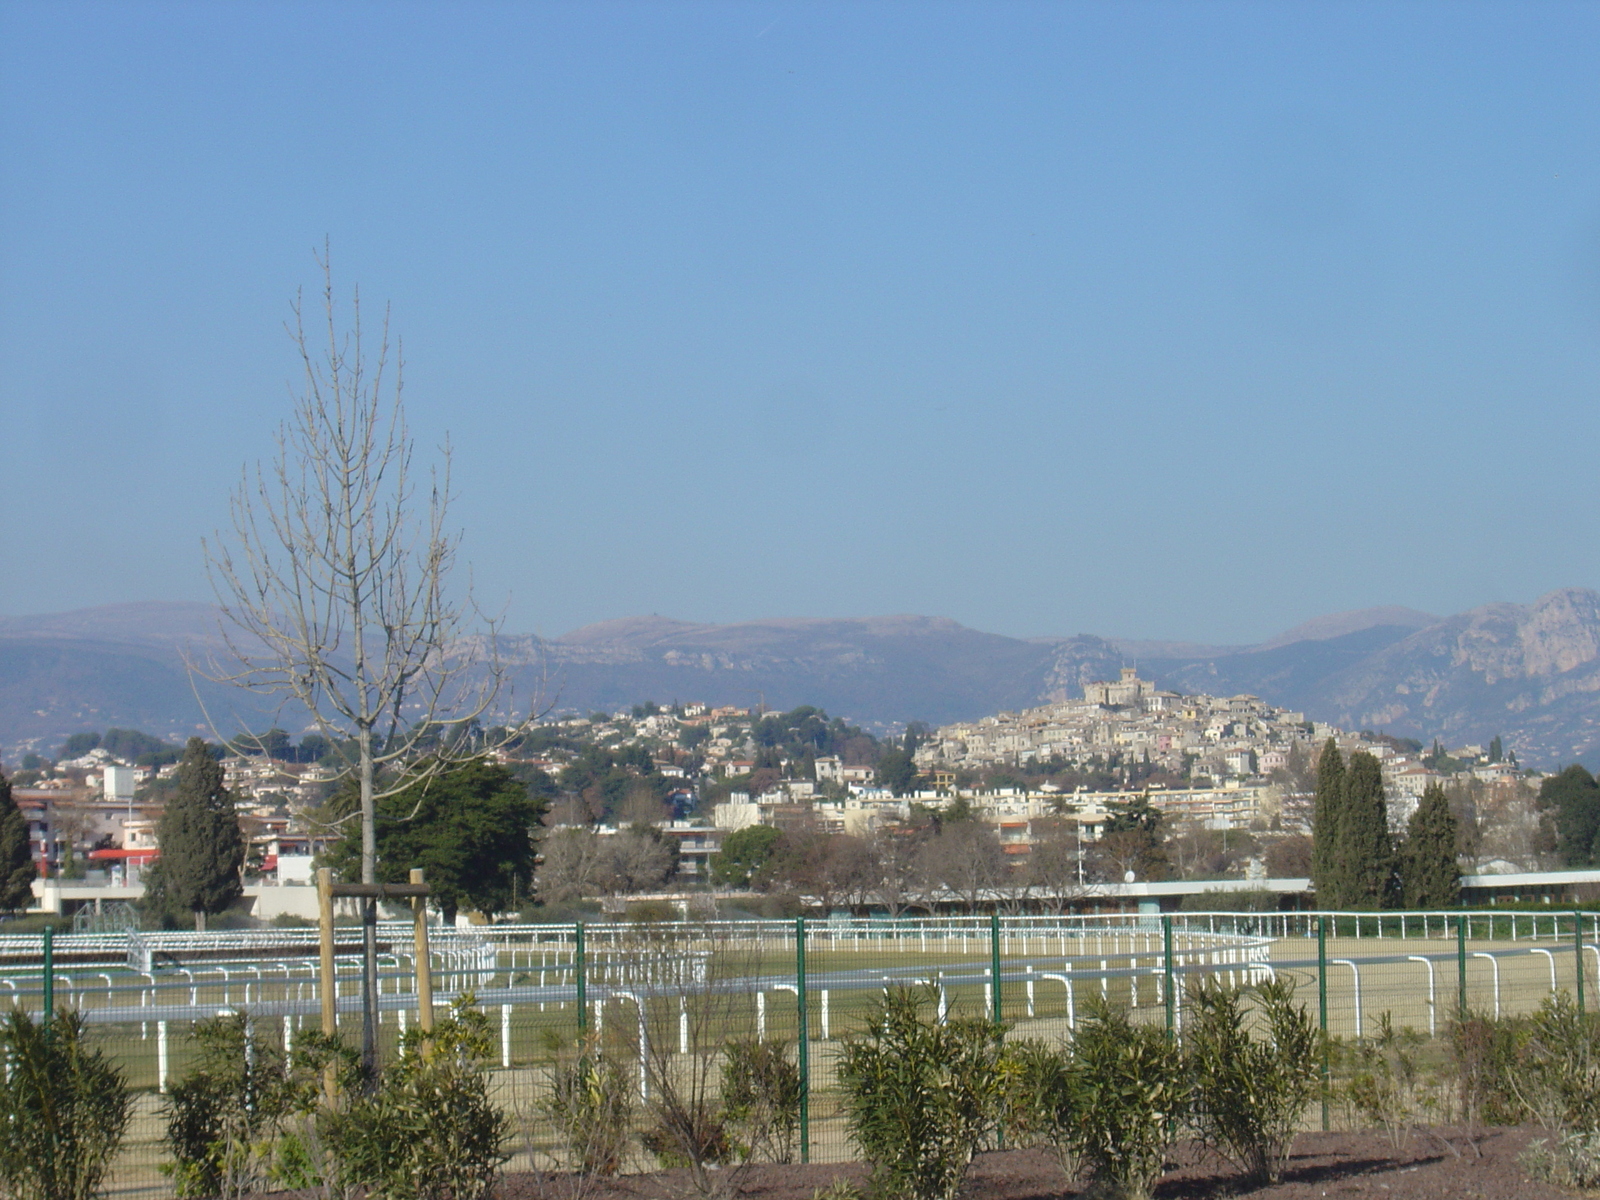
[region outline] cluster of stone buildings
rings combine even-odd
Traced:
[[[1360,748],[1380,759],[1390,799],[1392,821],[1398,826],[1406,822],[1426,787],[1447,777],[1390,741],[1350,733],[1248,696],[1218,697],[1164,692],[1126,667],[1118,680],[1087,683],[1082,700],[1057,703],[940,728],[916,753],[917,764],[936,778],[951,769],[1019,766],[1053,760],[1082,768],[1112,762],[1149,764],[1179,776],[1204,781],[1204,786],[1150,788],[1151,802],[1174,818],[1197,820],[1214,829],[1239,828],[1265,822],[1287,828],[1309,827],[1309,796],[1287,773],[1293,755],[1313,764],[1329,737],[1347,754]],[[1449,751],[1471,776],[1493,783],[1519,775],[1514,762],[1489,762],[1481,745]],[[1002,815],[1038,815],[1033,810],[1059,805],[1062,797],[1044,792],[1022,797],[974,797],[974,803]],[[1079,810],[1092,815],[1125,793],[1083,793],[1070,798]]]
[[[1078,765],[1109,761],[1114,754],[1125,763],[1148,763],[1176,774],[1205,775],[1215,780],[1244,779],[1265,775],[1285,763],[1292,745],[1311,746],[1320,733],[1302,714],[1274,707],[1250,695],[1225,698],[1160,691],[1126,667],[1118,681],[1089,683],[1083,700],[1058,703],[940,728],[916,753],[918,764],[930,770],[937,766],[989,767],[1055,759]]]

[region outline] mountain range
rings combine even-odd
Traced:
[[[936,725],[1078,696],[1083,684],[1132,666],[1167,690],[1228,695],[1246,693],[1347,729],[1370,729],[1456,745],[1500,736],[1526,766],[1600,760],[1600,593],[1569,587],[1525,605],[1494,603],[1443,619],[1397,606],[1323,616],[1254,646],[1213,646],[1080,635],[1021,639],[976,631],[944,618],[906,615],[851,619],[771,619],[716,626],[647,616],[602,622],[553,639],[508,636],[501,646],[522,701],[555,711],[615,710],[647,699],[786,708],[808,703],[876,729],[920,719]],[[53,750],[69,733],[121,725],[173,738],[207,729],[202,706],[222,725],[273,720],[261,699],[190,673],[184,662],[226,654],[213,608],[198,604],[141,603],[30,617],[0,618],[0,744],[11,761],[19,749]]]

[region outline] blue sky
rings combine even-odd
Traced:
[[[226,521],[227,491],[285,414],[296,362],[282,326],[297,287],[317,284],[312,248],[331,238],[337,280],[391,306],[408,355],[408,405],[422,442],[453,438],[466,555],[480,593],[518,629],[553,635],[591,621],[650,612],[703,621],[920,611],[1015,635],[1074,633],[1252,642],[1319,613],[1394,602],[1440,613],[1599,581],[1593,447],[1600,422],[1600,5],[1516,4],[104,4],[0,3],[0,614],[136,600],[206,598],[198,540]]]

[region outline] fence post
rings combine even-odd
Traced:
[[[1455,919],[1457,927],[1458,983],[1458,1006],[1457,1011],[1458,1019],[1464,1019],[1467,1010],[1466,943],[1466,922],[1464,916],[1458,914]]]
[[[425,897],[412,897],[414,925],[413,936],[413,955],[420,1030],[424,1033],[431,1033],[434,1026],[433,995],[431,963],[427,924],[427,902]],[[412,868],[408,874],[412,885],[422,885],[425,881],[423,869]],[[404,1009],[400,1009],[402,1023]]]
[[[1317,938],[1319,1017],[1322,1046],[1321,1126],[1325,1133],[1329,1128],[1329,1097],[1330,1071],[1328,1029],[1328,1010],[1326,968],[1327,964],[1326,949],[1326,917],[1320,914],[1317,918]]]
[[[997,1023],[1001,1021],[1003,1013],[1001,991],[1001,940],[1000,919],[998,913],[992,913],[990,922],[991,944],[991,975],[993,983],[992,994],[992,1020]]]
[[[56,925],[45,925],[45,1012],[43,1016],[46,1026],[56,1018],[56,945]],[[1584,970],[1584,955],[1580,949],[1578,955],[1578,974]]]
[[[800,1078],[799,1120],[800,1154],[802,1163],[809,1163],[809,1061],[805,950],[806,929],[804,917],[797,917],[795,925],[796,947],[796,984],[798,1027],[798,1046],[797,1055]]]
[[[1172,923],[1170,915],[1163,914],[1162,920],[1163,941],[1166,1025],[1169,1036],[1174,1032],[1176,1017],[1176,999],[1174,987],[1174,965]]]
[[[991,1018],[998,1025],[1003,1018],[1001,965],[1001,929],[998,911],[990,914],[991,966],[992,991]],[[997,1148],[1001,1150],[1007,1149],[1003,1126],[996,1130]]]
[[[1576,968],[1576,1001],[1578,1014],[1581,1019],[1585,1012],[1585,997],[1583,951],[1582,922],[1582,914],[1578,911],[1574,911]]]
[[[582,921],[575,922],[574,963],[576,989],[577,1019],[580,1038],[587,1034],[588,1020],[586,1001],[586,964],[584,926]]]

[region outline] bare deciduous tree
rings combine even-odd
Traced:
[[[932,910],[932,900],[942,890],[960,897],[971,913],[977,913],[984,898],[993,898],[1008,881],[1008,870],[1004,853],[993,828],[979,820],[960,820],[946,823],[937,835],[924,843],[919,856],[919,865]]]
[[[875,874],[873,896],[888,909],[891,918],[898,918],[916,902],[920,877],[918,862],[923,842],[931,835],[927,829],[886,826],[875,831],[870,842]]]
[[[540,900],[545,903],[559,903],[582,898],[597,891],[604,857],[599,835],[586,827],[566,826],[551,833],[543,840],[541,858],[536,873],[536,885]]]
[[[1034,821],[1034,841],[1029,852],[1025,874],[1028,885],[1042,902],[1059,914],[1070,912],[1074,902],[1086,893],[1084,850],[1077,822],[1062,816]]]
[[[451,494],[449,447],[419,485],[402,400],[402,358],[398,341],[391,347],[387,310],[374,338],[364,329],[358,291],[346,327],[340,322],[326,250],[319,259],[324,285],[314,333],[298,297],[289,329],[303,364],[303,382],[269,465],[247,468],[231,503],[232,535],[205,542],[206,562],[223,615],[222,631],[237,665],[203,671],[208,677],[279,697],[280,710],[303,708],[322,735],[349,749],[340,776],[359,782],[362,883],[376,881],[376,800],[484,750],[461,736],[500,701],[505,679],[496,651],[495,624],[446,590],[459,539],[446,523]],[[364,1057],[375,1058],[376,902],[365,904]]]
[[[669,880],[676,867],[676,848],[658,831],[648,826],[633,826],[604,839],[601,886],[614,895],[636,893],[661,887]]]

